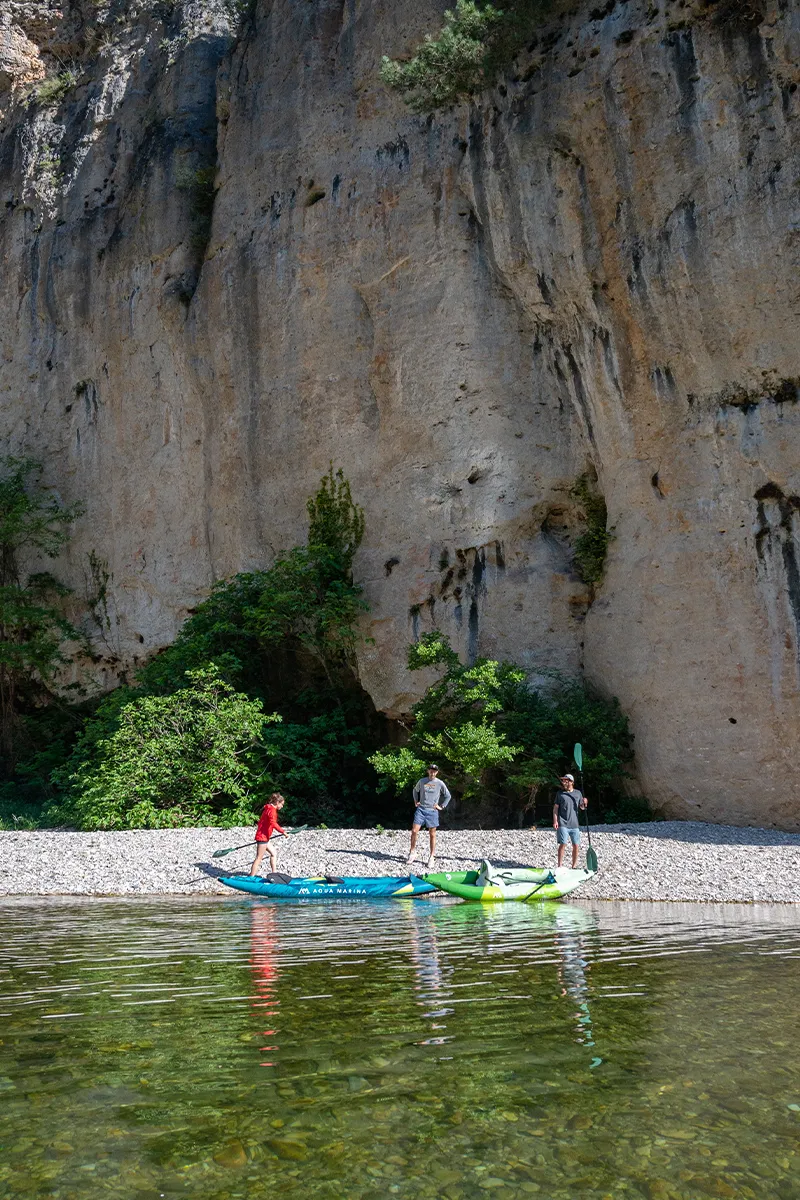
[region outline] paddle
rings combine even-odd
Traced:
[[[235,851],[257,844],[255,840],[235,847],[214,851],[211,856],[213,858],[219,858],[227,855]],[[302,832],[310,828],[310,825],[304,825],[288,831],[282,836],[292,836]]]
[[[591,838],[588,819],[588,809],[585,809],[586,817],[586,826],[588,842],[589,843],[586,858],[586,865],[588,870],[595,872],[598,870],[598,861],[596,853],[591,844]],[[583,791],[582,770],[582,747],[580,743],[574,745],[574,760],[580,776],[580,790]]]
[[[546,885],[556,882],[555,877],[552,872],[549,872],[547,877],[532,890],[529,894],[522,898],[522,902],[526,902],[537,892]]]

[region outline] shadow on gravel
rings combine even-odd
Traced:
[[[335,854],[339,857],[348,855],[363,858],[367,858],[378,861],[405,862],[407,852],[392,855],[377,851],[361,850],[348,850],[337,847],[327,847],[322,853],[328,853]]]
[[[407,864],[407,851],[394,855],[376,851],[362,850],[346,850],[336,847],[330,847],[326,852],[335,854],[340,857],[349,855],[355,857],[395,863],[399,863],[416,873],[424,871],[427,854],[416,860],[411,864]],[[436,858],[437,865],[445,862],[450,863],[460,862],[465,863],[473,863],[477,861],[474,857],[460,857],[445,853],[437,853]]]
[[[343,856],[348,855],[380,861],[398,862],[406,866],[406,852],[396,855],[391,855],[376,851],[358,850],[344,850],[337,847],[329,847],[327,852]],[[472,866],[478,864],[481,860],[479,856],[460,856],[444,852],[437,852],[436,857],[437,870],[446,869],[445,864],[451,864],[460,863]],[[491,857],[493,865],[505,867],[524,867],[532,865],[530,861],[508,860]],[[409,869],[415,873],[424,872],[426,855],[409,865]]]
[[[755,846],[777,846],[784,845],[800,847],[800,834],[761,828],[734,827],[698,822],[665,821],[636,824],[604,825],[592,826],[592,832],[598,834],[607,833],[697,844]]]
[[[217,879],[225,875],[230,875],[242,873],[234,870],[221,868],[206,862],[196,862],[192,864],[206,877]]]

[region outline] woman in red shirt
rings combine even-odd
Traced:
[[[249,875],[256,875],[266,852],[269,856],[270,864],[270,870],[274,872],[277,866],[277,855],[270,841],[274,833],[285,835],[286,831],[278,824],[278,813],[285,803],[284,797],[278,793],[273,793],[270,797],[269,801],[264,807],[256,830],[255,839],[257,846],[256,855]]]

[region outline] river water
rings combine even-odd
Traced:
[[[0,904],[0,1197],[135,1200],[273,1198],[461,1200],[482,1195],[495,1198],[697,1200],[709,1197],[796,1200],[800,1193],[800,1058],[797,1053],[800,911],[787,907],[612,904],[473,905],[437,900],[313,904],[163,899],[18,901]]]

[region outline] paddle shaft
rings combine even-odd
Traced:
[[[260,844],[254,840],[239,846],[216,851],[212,853],[212,857],[216,858],[225,856],[228,854],[250,846]],[[294,830],[290,830],[280,836],[291,836],[295,834],[300,833],[308,829],[309,825],[304,825]]]
[[[588,801],[584,811],[586,822],[586,828],[589,847],[591,850],[591,838],[588,817]],[[579,781],[581,794],[583,795],[583,790],[582,769],[578,767],[579,773]]]
[[[522,902],[526,902],[539,890],[549,882],[547,879],[546,879],[539,884],[527,895],[523,898]]]
[[[587,806],[584,810],[586,821],[586,828],[588,843],[588,849],[586,857],[587,868],[593,871],[597,871],[597,856],[592,847],[590,829],[588,817],[588,801]],[[583,793],[582,768],[578,768],[579,772],[580,786],[581,793]]]
[[[591,842],[591,837],[588,816],[588,801],[586,801],[586,808],[584,809],[586,816],[586,827],[588,842],[588,849],[586,857],[586,861],[587,869],[593,872],[597,872],[598,866],[597,856],[593,848]],[[580,790],[583,797],[583,784],[582,773],[583,753],[581,743],[576,743],[574,747],[574,758],[579,774]]]

